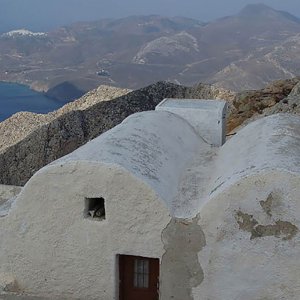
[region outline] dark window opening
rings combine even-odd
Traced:
[[[119,265],[119,300],[159,300],[159,259],[155,258],[151,258],[135,256],[125,255],[118,255]]]
[[[140,259],[140,258],[134,260],[134,287],[137,288],[148,288],[149,286],[149,260],[145,259]]]
[[[84,217],[87,218],[98,220],[104,220],[106,216],[105,213],[105,202],[104,198],[100,197],[102,198],[85,198],[85,202]]]

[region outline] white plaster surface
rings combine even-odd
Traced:
[[[152,111],[150,112],[138,113],[129,117],[119,125],[83,146],[72,153],[53,163],[58,164],[71,161],[84,161],[101,162],[117,165],[127,170],[141,180],[149,185],[166,204],[169,208],[171,212],[178,211],[182,208],[182,214],[187,215],[190,210],[189,205],[173,202],[178,193],[178,187],[185,171],[189,166],[189,162],[195,157],[199,158],[204,165],[206,159],[203,155],[209,155],[215,151],[211,146],[204,142],[195,132],[188,122],[181,118],[169,112],[161,111]],[[180,202],[188,201],[185,196]]]
[[[288,234],[279,231],[277,236],[271,235],[251,239],[251,233],[240,229],[236,218],[239,211],[253,216],[259,225],[273,226],[279,221],[288,222],[300,228],[300,203],[299,199],[300,191],[300,181],[299,174],[295,175],[281,170],[275,171],[268,171],[243,178],[210,200],[201,210],[201,218],[199,223],[206,236],[206,246],[198,255],[204,274],[204,281],[197,287],[193,289],[193,298],[199,300],[206,300],[210,299],[219,300],[230,300],[234,299],[259,300],[269,299],[276,300],[298,300],[300,295],[300,236],[299,231],[292,239],[284,240]],[[273,202],[271,206],[271,215],[266,214],[259,201],[265,201],[271,193],[273,197]]]
[[[70,162],[45,168],[28,182],[7,216],[0,219],[0,238],[1,242],[0,261],[0,276],[8,274],[15,278],[20,290],[33,295],[47,296],[51,299],[59,298],[74,299],[101,299],[105,300],[118,299],[117,294],[117,254],[126,254],[161,258],[163,251],[163,245],[161,239],[161,232],[170,220],[169,211],[149,187],[126,171],[115,166],[85,161],[80,162],[70,161]],[[85,197],[104,197],[106,206],[106,219],[102,221],[91,220],[83,217]]]
[[[204,140],[208,143],[215,146],[220,146],[224,144],[226,136],[226,117],[227,105],[226,101],[218,100],[192,99],[166,99],[156,106],[156,111],[168,111],[180,116],[187,121]]]
[[[199,211],[201,216],[199,224],[204,232],[206,239],[206,246],[198,255],[204,274],[204,280],[198,287],[193,289],[193,299],[215,300],[252,299],[262,300],[269,299],[275,300],[284,299],[295,300],[300,298],[300,235],[298,231],[292,239],[285,239],[288,235],[285,228],[273,235],[251,238],[251,233],[239,228],[237,213],[241,212],[253,217],[257,222],[257,226],[266,226],[269,230],[279,222],[287,222],[299,230],[300,226],[300,130],[300,117],[291,115],[279,114],[256,121],[247,126],[225,144],[220,150],[216,158],[213,178],[211,182],[212,192],[201,200]],[[266,201],[271,194],[273,199],[268,214],[262,207],[262,201]]]
[[[299,116],[286,114],[278,114],[263,118],[258,120],[250,124],[241,130],[233,137],[221,148],[216,161],[216,166],[214,178],[213,189],[217,188],[216,191],[221,191],[228,186],[244,177],[266,170],[281,170],[299,174],[300,170],[300,120]]]
[[[183,118],[167,111],[156,111],[132,115],[121,124],[72,153],[37,172],[26,185],[6,216],[0,219],[0,278],[14,278],[23,291],[53,298],[61,296],[70,299],[118,299],[117,254],[124,254],[162,258],[167,248],[160,236],[173,218],[197,221],[205,240],[201,251],[189,249],[197,254],[203,273],[203,281],[197,287],[191,281],[191,298],[197,300],[282,300],[298,300],[300,293],[300,233],[289,229],[300,229],[300,117],[288,115],[276,115],[258,120],[244,128],[220,148],[210,147]],[[106,207],[106,218],[103,222],[83,218],[84,198],[104,197]],[[239,213],[253,218],[257,222],[253,228],[260,226],[266,229],[267,235],[253,237],[253,233],[242,226]],[[268,211],[263,205],[271,195]],[[181,227],[193,223],[180,220]]]

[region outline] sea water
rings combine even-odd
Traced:
[[[41,93],[31,90],[28,86],[12,83],[0,82],[0,122],[4,120],[12,115],[17,112],[24,111],[39,113],[47,113],[51,111],[55,110],[63,106],[67,102],[60,101],[46,97],[43,93]]]

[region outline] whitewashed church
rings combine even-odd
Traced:
[[[15,292],[55,299],[150,300],[300,300],[300,117],[286,114],[273,115],[251,123],[225,142],[226,103],[222,101],[166,99],[153,111],[131,115],[119,125],[71,153],[38,171],[24,187],[0,186],[0,289],[4,292]]]

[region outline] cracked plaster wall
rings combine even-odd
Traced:
[[[201,284],[204,278],[204,274],[197,255],[206,244],[205,236],[198,223],[200,217],[195,217],[194,219],[189,220],[173,218],[166,228],[162,231],[162,238],[164,245],[165,252],[163,255],[161,264],[160,287],[160,295],[161,299],[184,300],[193,300],[192,292],[192,288]]]
[[[300,263],[299,259],[300,247],[300,236],[299,232],[300,224],[300,204],[299,197],[300,193],[299,176],[287,172],[274,171],[267,172],[241,179],[240,181],[214,197],[200,211],[201,218],[199,223],[205,235],[206,245],[198,254],[204,275],[204,280],[199,286],[193,289],[193,299],[206,300],[212,299],[217,300],[230,300],[234,299],[257,300],[267,299],[278,300],[298,300],[300,293]]]
[[[161,239],[161,232],[170,222],[169,212],[163,202],[159,200],[151,188],[133,176],[122,168],[111,165],[83,162],[62,163],[44,168],[29,181],[26,185],[6,217],[0,218],[0,239],[1,243],[0,260],[0,287],[5,284],[1,279],[11,278],[17,285],[21,292],[57,299],[94,299],[109,300],[118,299],[118,271],[117,254],[123,254],[161,258],[164,252],[164,246]],[[84,197],[101,197],[105,198],[106,214],[106,220],[100,221],[84,218]]]
[[[300,283],[299,245],[300,187],[298,152],[298,130],[300,119],[296,117],[274,116],[247,126],[218,151],[209,152],[209,146],[196,140],[189,144],[189,139],[194,136],[188,124],[166,112],[152,112],[146,115],[137,115],[124,122],[125,128],[115,127],[115,138],[107,134],[41,170],[26,185],[7,217],[0,219],[0,238],[2,245],[0,256],[0,274],[7,278],[14,275],[20,288],[26,291],[38,291],[45,295],[61,295],[86,299],[117,299],[117,253],[161,258],[161,299],[194,300],[264,300],[298,300]],[[84,197],[105,197],[107,207],[107,219],[101,223],[83,219]],[[145,138],[164,125],[166,116],[168,125],[144,150],[146,160],[134,154],[140,149],[135,144],[136,139],[141,143],[148,143]],[[183,187],[180,180],[184,179],[184,188],[190,187],[188,176],[199,181],[199,190],[194,183],[191,203],[187,197],[178,197],[177,193]],[[202,158],[209,158],[209,164],[203,166],[203,160],[193,160],[198,152]],[[130,133],[118,147],[118,135],[123,136]],[[183,138],[177,129],[176,124],[184,127]],[[162,147],[150,155],[146,154],[158,145]],[[173,211],[174,196],[180,202]],[[139,122],[145,122],[145,131],[140,130]],[[111,146],[120,151],[110,155]],[[173,197],[163,198],[170,190]],[[192,202],[194,210],[186,209]],[[201,146],[202,152],[194,151]],[[198,164],[190,167],[191,161]]]

